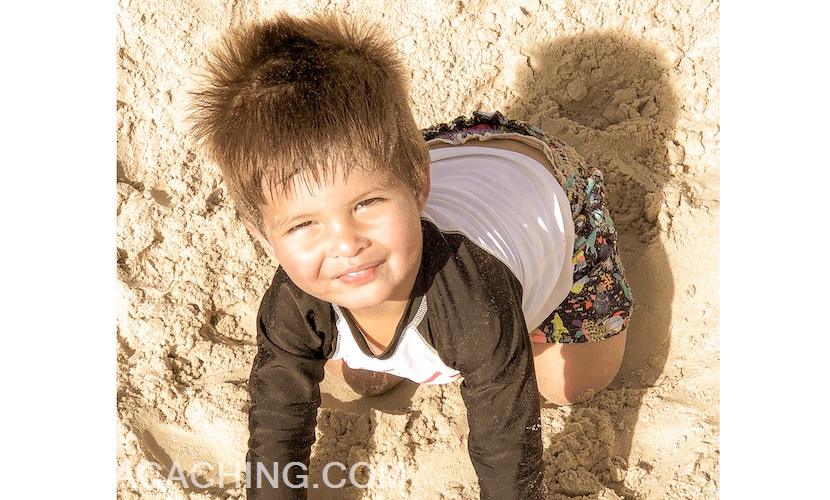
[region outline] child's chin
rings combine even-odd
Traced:
[[[338,305],[352,311],[358,311],[370,309],[385,303],[385,297],[378,297],[373,294],[365,297],[353,296],[347,297]]]
[[[352,311],[362,311],[369,310],[376,306],[380,305],[383,302],[367,301],[346,301],[346,303],[340,306]]]

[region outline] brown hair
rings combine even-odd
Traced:
[[[225,181],[241,215],[263,230],[260,206],[266,203],[263,191],[266,185],[274,195],[286,195],[295,175],[302,172],[301,181],[322,182],[335,174],[333,162],[343,166],[344,176],[353,168],[386,169],[404,181],[416,195],[425,181],[428,151],[411,112],[404,66],[392,42],[383,36],[377,27],[364,24],[350,24],[329,15],[300,19],[283,14],[270,21],[231,32],[212,54],[202,88],[194,92],[190,117],[194,139],[203,147],[209,158],[220,166]]]

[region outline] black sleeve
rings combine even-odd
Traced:
[[[541,499],[543,494],[543,473],[540,407],[530,340],[521,308],[521,286],[509,269],[484,251],[473,251],[465,257],[465,252],[458,253],[458,263],[444,275],[438,288],[444,288],[443,304],[435,304],[442,321],[449,319],[450,330],[434,340],[437,350],[450,353],[454,366],[464,378],[460,391],[467,408],[469,427],[469,454],[479,479],[482,499]]]
[[[295,462],[303,463],[305,470],[298,466],[290,467],[287,478],[292,485],[303,485],[303,475],[307,476],[311,447],[315,439],[316,416],[320,403],[319,383],[323,379],[326,356],[330,354],[332,337],[333,323],[330,305],[305,294],[278,271],[278,275],[262,300],[257,321],[257,335],[258,351],[254,361],[248,384],[251,400],[249,412],[249,448],[247,460],[250,465],[247,499],[306,499],[307,487],[293,488],[283,480],[283,470],[288,463]]]

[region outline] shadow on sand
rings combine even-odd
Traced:
[[[660,50],[646,43],[612,33],[592,32],[577,36],[558,39],[528,54],[528,68],[516,73],[525,77],[515,86],[519,97],[504,111],[508,117],[530,122],[575,148],[590,165],[601,169],[605,176],[607,201],[619,236],[618,245],[634,300],[634,308],[628,329],[626,350],[621,369],[609,390],[603,391],[590,401],[573,407],[576,412],[583,408],[608,411],[616,436],[611,454],[630,460],[632,441],[645,389],[654,385],[663,371],[670,345],[671,308],[674,297],[674,280],[667,255],[659,237],[658,222],[664,186],[682,168],[682,150],[674,141],[677,105],[668,67]],[[636,492],[628,490],[618,476],[603,485],[630,499],[638,497]],[[648,471],[652,464],[632,464]]]

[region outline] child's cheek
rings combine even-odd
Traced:
[[[277,254],[277,259],[291,279],[300,287],[300,281],[306,281],[315,278],[319,272],[322,262],[319,253],[311,246],[303,244],[299,241],[295,241],[290,244],[282,244]]]

